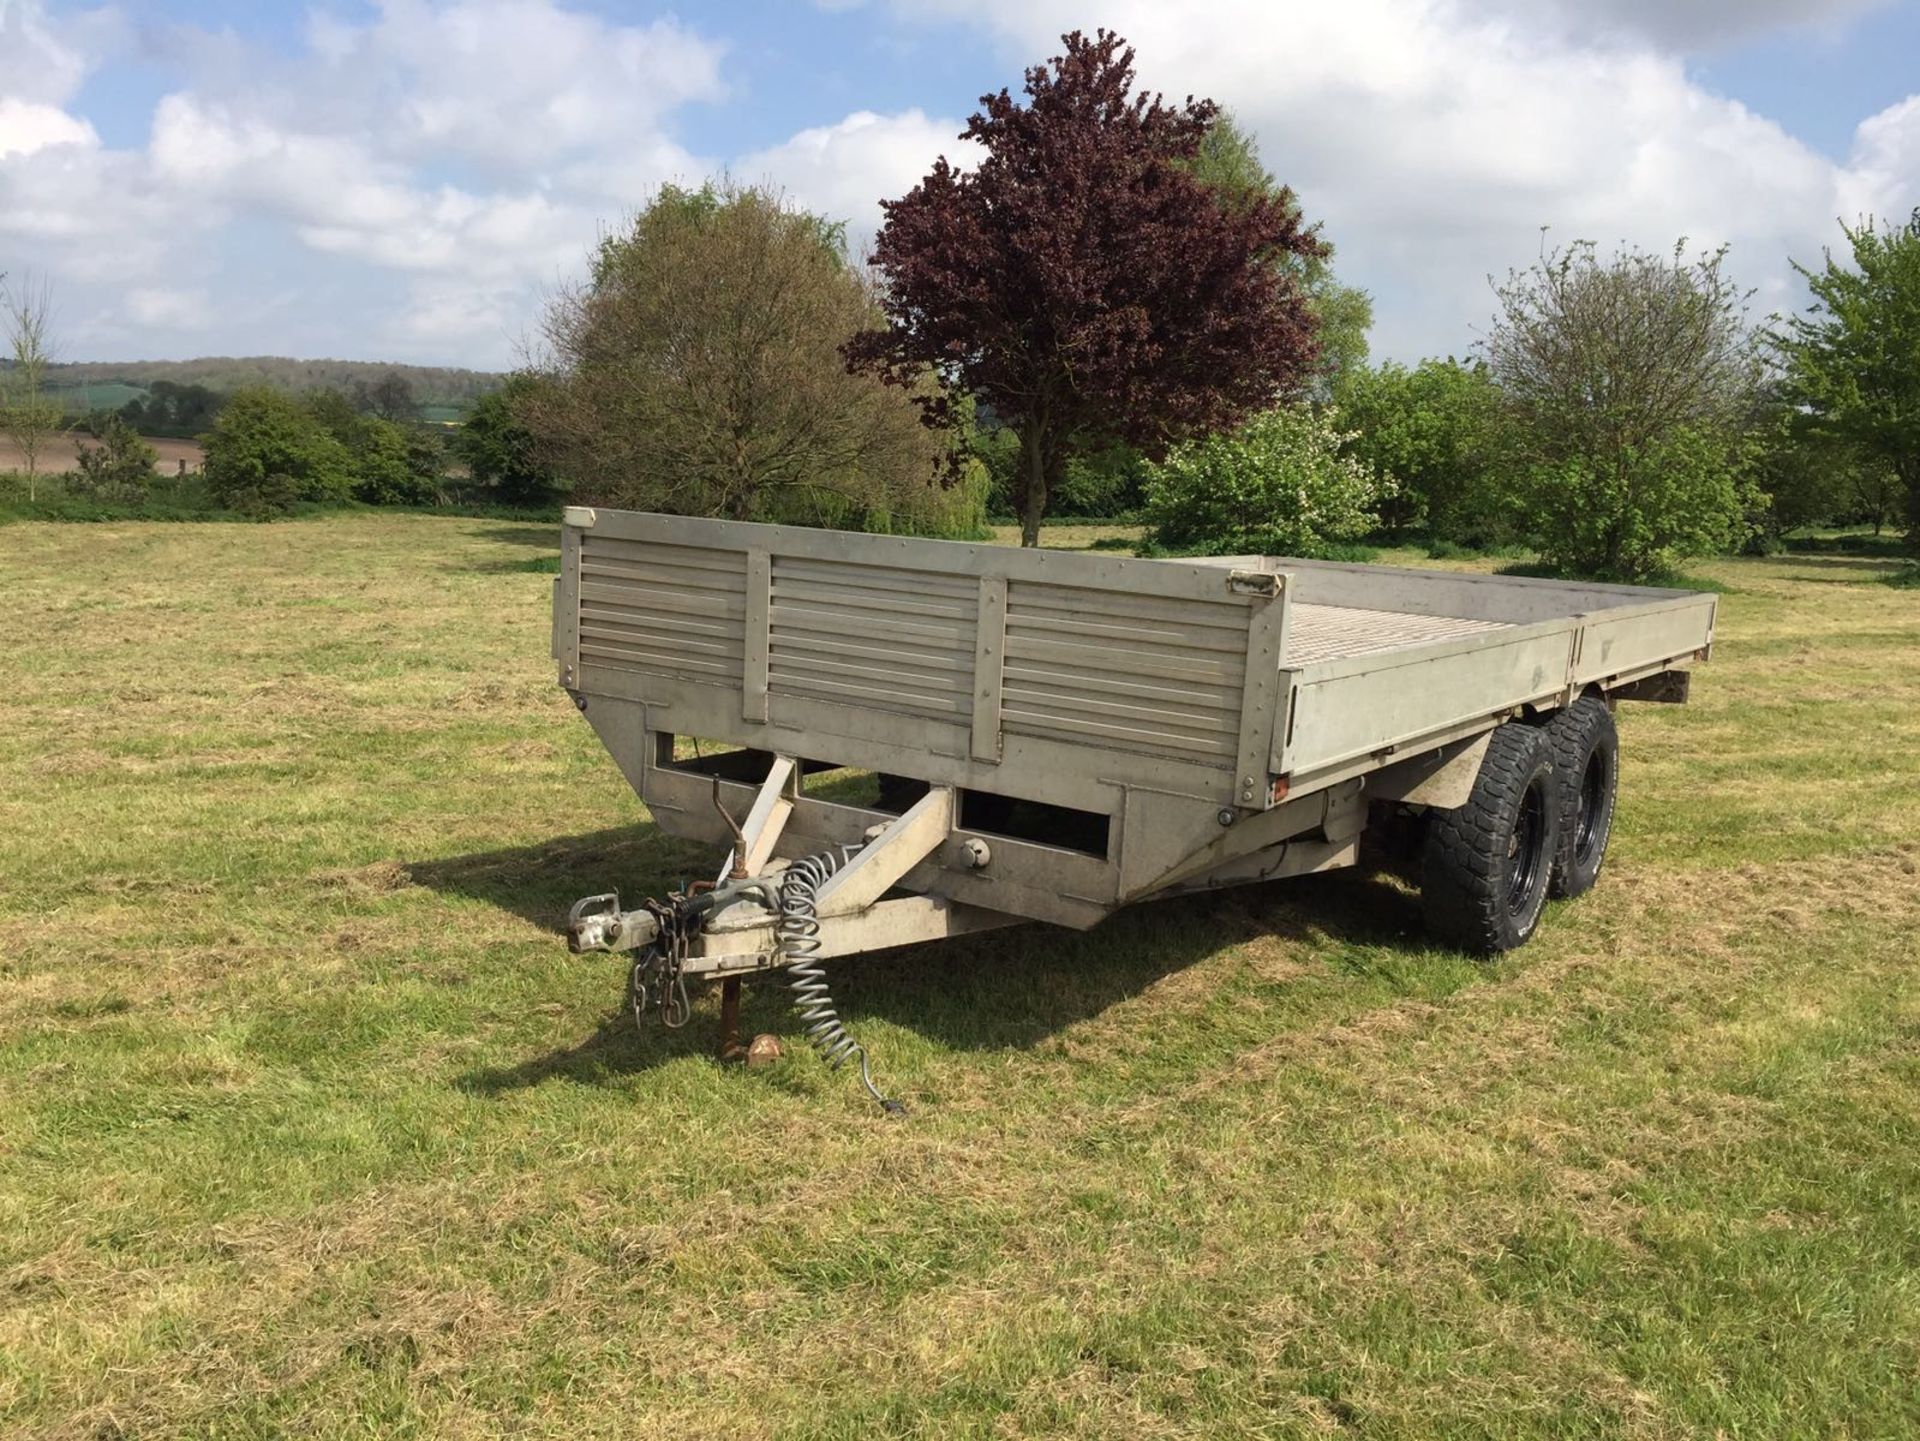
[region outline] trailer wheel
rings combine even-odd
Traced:
[[[1592,888],[1600,874],[1613,822],[1618,781],[1618,736],[1612,712],[1601,698],[1587,695],[1560,711],[1542,728],[1553,751],[1555,767],[1561,779],[1562,809],[1559,843],[1552,870],[1551,893],[1556,897],[1579,896]]]
[[[1563,808],[1553,749],[1543,730],[1507,723],[1494,731],[1468,801],[1458,808],[1430,810],[1423,860],[1423,906],[1428,927],[1436,936],[1468,950],[1491,955],[1522,945],[1534,932],[1546,901]]]

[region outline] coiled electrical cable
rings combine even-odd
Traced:
[[[847,845],[793,861],[782,875],[779,890],[779,915],[775,925],[778,949],[789,974],[788,983],[805,1036],[831,1068],[836,1070],[850,1058],[858,1058],[860,1081],[872,1098],[890,1115],[904,1115],[904,1105],[882,1094],[873,1082],[866,1050],[847,1032],[831,1001],[824,971],[817,958],[821,925],[817,912],[819,887],[862,849],[859,845]]]

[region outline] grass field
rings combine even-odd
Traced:
[[[554,926],[568,900],[614,884],[634,896],[708,869],[713,857],[657,835],[548,670],[544,527],[411,516],[357,516],[265,526],[11,525],[0,535],[0,1434],[13,1437],[536,1435],[650,1437],[1896,1436],[1920,1425],[1920,593],[1875,583],[1887,563],[1840,555],[1702,564],[1725,586],[1719,647],[1689,706],[1626,709],[1622,823],[1599,891],[1551,909],[1534,945],[1490,967],[1428,947],[1404,887],[1357,873],[1151,907],[1084,936],[1030,928],[837,970],[838,999],[911,1118],[894,1123],[804,1052],[777,993],[749,994],[747,1027],[784,1034],[790,1058],[765,1071],[723,1071],[706,1059],[711,1004],[684,1033],[637,1035],[618,1012],[619,965],[567,955]]]

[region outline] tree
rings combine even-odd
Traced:
[[[0,374],[0,431],[13,441],[24,462],[30,502],[37,498],[38,461],[47,442],[64,427],[64,408],[46,392],[47,369],[53,358],[51,333],[54,315],[51,286],[30,276],[10,287],[0,274],[0,321],[5,325],[11,362]]]
[[[1395,482],[1395,495],[1381,516],[1391,530],[1423,525],[1431,537],[1461,543],[1486,542],[1499,530],[1501,455],[1498,394],[1484,365],[1428,359],[1411,369],[1390,361],[1374,369],[1363,365],[1342,373],[1334,389],[1344,422],[1355,432],[1347,450]]]
[[[1317,252],[1282,252],[1274,261],[1292,273],[1314,318],[1320,351],[1313,384],[1323,399],[1330,395],[1342,376],[1365,365],[1369,351],[1367,333],[1372,323],[1372,303],[1367,291],[1340,283],[1331,270],[1334,250],[1315,223],[1307,232],[1321,244]],[[1281,185],[1261,161],[1255,141],[1241,129],[1230,112],[1221,111],[1210,126],[1190,167],[1195,176],[1237,206],[1259,197],[1281,198],[1299,220],[1299,206],[1291,191]]]
[[[538,440],[537,453],[587,501],[730,518],[883,525],[936,506],[949,440],[923,429],[912,396],[846,370],[838,348],[880,316],[868,286],[847,262],[841,227],[789,206],[766,190],[710,184],[695,192],[667,186],[624,232],[602,240],[588,282],[555,298],[543,323],[553,362],[518,398],[514,412]]]
[[[1752,424],[1751,447],[1754,482],[1768,500],[1763,512],[1755,515],[1755,535],[1749,546],[1762,554],[1776,548],[1789,531],[1821,523],[1871,523],[1876,536],[1901,513],[1904,496],[1900,479],[1881,456],[1828,429],[1797,400],[1791,383],[1778,375],[1762,387]]]
[[[362,410],[357,397],[331,388],[310,393],[302,403],[314,420],[345,448],[350,472],[348,491],[352,498],[373,505],[431,505],[440,502],[446,454],[438,437],[416,423],[399,423]]]
[[[1024,106],[1004,91],[985,96],[963,135],[986,151],[978,169],[963,174],[943,157],[906,197],[888,202],[874,254],[888,326],[863,333],[847,350],[850,365],[910,385],[936,367],[952,389],[975,396],[1020,436],[1018,494],[1023,543],[1032,546],[1070,458],[1122,440],[1156,457],[1183,438],[1231,426],[1303,384],[1317,358],[1312,315],[1293,270],[1272,262],[1286,254],[1303,260],[1322,251],[1285,191],[1232,204],[1193,175],[1193,162],[1219,110],[1208,100],[1172,107],[1133,89],[1133,51],[1103,30],[1091,41],[1077,31],[1064,37],[1064,54],[1026,72]],[[945,397],[929,397],[924,411],[931,424],[943,419]]]
[[[1561,573],[1632,582],[1658,580],[1685,557],[1730,551],[1740,544],[1766,506],[1765,494],[1756,487],[1744,446],[1722,434],[1682,427],[1603,459],[1576,453],[1556,462],[1537,461],[1519,471],[1518,494],[1546,564]]]
[[[556,487],[556,478],[539,451],[537,438],[524,420],[521,410],[536,398],[540,381],[525,372],[511,375],[500,389],[478,398],[453,442],[456,453],[464,460],[474,481],[487,488],[494,499],[511,506],[533,506],[549,501]]]
[[[1871,524],[1876,537],[1906,509],[1911,516],[1911,503],[1898,473],[1879,454],[1864,458],[1855,454],[1845,472],[1847,505],[1839,514],[1843,519]]]
[[[1723,548],[1738,539],[1744,509],[1742,436],[1758,379],[1757,358],[1743,319],[1746,297],[1724,273],[1724,248],[1689,263],[1682,243],[1668,258],[1625,249],[1603,262],[1590,242],[1576,242],[1495,286],[1500,310],[1483,346],[1517,450],[1519,507],[1533,525],[1548,561],[1573,572],[1631,580],[1657,575],[1683,556]]]
[[[415,451],[412,430],[374,415],[361,416],[347,444],[352,474],[349,491],[353,498],[369,505],[427,505],[439,500],[439,455]]]
[[[1768,496],[1764,513],[1757,516],[1748,549],[1764,554],[1777,549],[1787,531],[1836,519],[1850,508],[1852,501],[1851,474],[1858,460],[1842,446],[1808,435],[1801,411],[1783,399],[1777,390],[1769,387],[1760,397],[1752,428],[1752,453],[1756,483]]]
[[[351,398],[355,410],[394,424],[410,424],[418,419],[418,406],[412,383],[397,370],[389,368],[372,382],[360,377],[353,380]]]
[[[1842,265],[1828,252],[1819,271],[1796,265],[1813,295],[1814,303],[1804,315],[1792,317],[1768,337],[1787,372],[1789,391],[1818,433],[1854,446],[1898,477],[1905,494],[1909,545],[1920,551],[1920,209],[1904,230],[1868,222],[1855,227],[1841,226],[1851,251],[1852,268]]]
[[[1238,430],[1175,447],[1163,462],[1150,466],[1146,486],[1146,515],[1156,546],[1191,553],[1237,554],[1256,553],[1311,557],[1325,554],[1331,545],[1363,536],[1378,522],[1377,506],[1392,489],[1369,465],[1343,449],[1352,434],[1339,430],[1334,407],[1291,404],[1275,407]]]
[[[138,506],[144,502],[153,479],[157,452],[117,415],[109,414],[99,430],[100,445],[80,445],[77,454],[77,470],[67,483],[70,490],[108,503]]]
[[[343,500],[351,492],[354,460],[348,449],[300,400],[265,387],[249,387],[233,394],[204,439],[204,473],[210,491],[221,504],[246,513],[269,514],[285,510],[298,500]]]
[[[129,400],[119,411],[120,416],[144,435],[194,436],[207,429],[224,399],[220,394],[199,383],[182,384],[160,378],[151,383],[144,399]]]

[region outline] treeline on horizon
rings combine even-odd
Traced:
[[[464,411],[505,382],[502,374],[456,367],[411,365],[385,362],[260,356],[244,357],[214,356],[182,360],[57,362],[46,367],[49,389],[64,396],[93,387],[121,386],[148,392],[161,382],[177,387],[199,386],[222,396],[259,385],[297,395],[331,391],[351,393],[359,386],[373,386],[392,373],[404,377],[422,411]],[[119,397],[119,403],[91,404],[82,395],[70,411],[119,410],[127,397]]]

